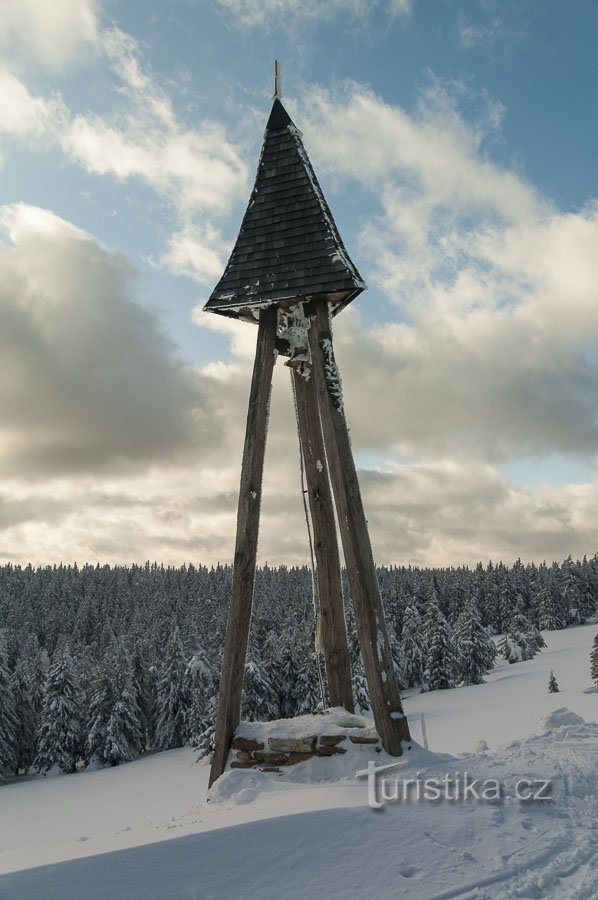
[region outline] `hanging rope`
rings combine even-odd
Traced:
[[[312,586],[312,597],[314,612],[316,662],[322,705],[323,710],[327,708],[326,692],[321,663],[322,644],[321,623],[319,612],[319,588],[314,553],[311,521],[308,507],[305,477],[305,462],[299,422],[299,414],[294,371],[291,367],[290,371],[299,446],[300,474],[301,493],[308,536],[311,564]]]

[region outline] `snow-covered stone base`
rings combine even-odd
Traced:
[[[342,708],[332,708],[321,714],[263,722],[241,722],[236,732],[225,772],[212,788],[212,798],[221,798],[240,791],[242,781],[253,786],[265,779],[274,778],[286,782],[302,783],[329,782],[351,778],[373,758],[389,761],[372,719],[351,714]]]

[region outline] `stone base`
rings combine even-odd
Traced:
[[[302,738],[268,738],[268,747],[266,751],[264,743],[254,739],[235,736],[232,745],[233,757],[229,767],[236,769],[258,769],[263,772],[280,773],[280,768],[295,765],[313,758],[328,758],[347,752],[347,748],[339,745],[347,740],[347,735],[323,734],[318,736],[313,735]],[[379,737],[349,735],[349,741],[355,744],[367,744],[379,752],[382,746]]]

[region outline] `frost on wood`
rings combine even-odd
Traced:
[[[342,385],[340,375],[334,356],[331,339],[325,338],[320,341],[320,346],[323,352],[324,358],[324,372],[326,385],[334,406],[340,411],[343,411],[343,406]]]
[[[290,359],[284,364],[296,370],[306,381],[310,379],[312,364],[311,353],[309,347],[308,333],[311,323],[311,319],[304,314],[303,303],[299,303],[287,311],[279,308],[278,312],[277,337],[287,343]]]

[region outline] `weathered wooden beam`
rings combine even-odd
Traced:
[[[329,692],[330,706],[344,706],[350,713],[354,710],[352,693],[350,661],[343,604],[340,565],[332,497],[318,407],[318,402],[314,378],[310,375],[308,381],[297,369],[291,369],[297,409],[298,428],[303,457],[314,542],[314,553],[316,562],[322,636]]]
[[[231,601],[223,654],[215,733],[215,747],[210,770],[209,787],[222,774],[225,768],[232,738],[239,723],[244,670],[251,615],[258,539],[263,470],[268,424],[269,407],[273,368],[275,360],[276,308],[272,307],[260,313],[255,359],[249,399],[239,498]]]
[[[328,306],[325,300],[314,300],[306,312],[314,317],[308,334],[318,403],[341,537],[354,607],[360,645],[376,727],[388,754],[398,756],[402,754],[401,742],[411,740],[394,671],[383,607],[377,581],[371,545],[344,412],[340,379],[333,352]]]

